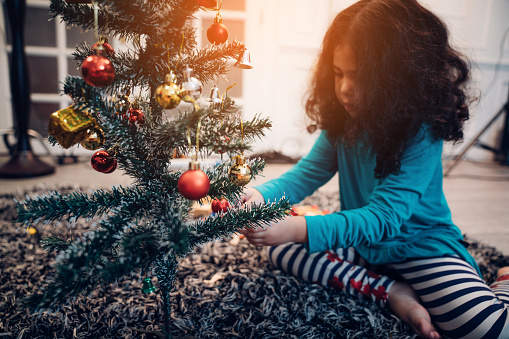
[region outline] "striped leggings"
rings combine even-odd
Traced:
[[[471,266],[459,257],[453,256],[408,260],[401,263],[377,266],[369,264],[352,248],[325,251],[320,253],[308,254],[303,245],[296,243],[289,243],[267,248],[270,261],[279,269],[309,282],[347,292],[362,299],[370,300],[377,303],[382,307],[386,307],[390,288],[396,280],[404,281],[412,286],[421,299],[422,304],[428,311],[434,324],[442,335],[447,338],[499,339],[509,339],[509,275],[502,275],[489,287]]]

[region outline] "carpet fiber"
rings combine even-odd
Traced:
[[[275,269],[269,264],[264,250],[250,245],[244,239],[237,244],[225,238],[225,241],[208,244],[183,260],[180,267],[175,290],[172,294],[172,336],[176,338],[189,336],[203,338],[387,338],[395,339],[416,338],[412,331],[389,312],[345,294],[299,280]],[[31,196],[49,191],[44,186],[29,192],[0,195],[0,338],[156,338],[153,334],[142,333],[134,329],[159,330],[162,323],[161,299],[158,293],[146,294],[141,293],[141,280],[139,275],[134,275],[104,289],[98,289],[88,296],[81,296],[69,302],[60,313],[32,315],[17,304],[20,299],[37,290],[45,276],[52,272],[51,264],[54,257],[40,248],[38,241],[52,233],[65,234],[75,237],[91,226],[91,222],[79,221],[71,231],[64,225],[49,225],[37,228],[37,234],[30,235],[13,223],[15,216],[14,199],[23,200],[26,193]],[[470,240],[470,251],[478,262],[486,280],[491,283],[498,267],[509,265],[509,259],[495,249]],[[332,211],[338,210],[337,193],[316,193],[305,200],[302,204],[314,204]],[[62,193],[74,191],[75,187],[60,187]]]

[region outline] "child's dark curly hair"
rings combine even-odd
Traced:
[[[400,158],[407,143],[425,123],[430,126],[434,137],[448,141],[461,141],[463,137],[462,125],[469,117],[468,100],[465,89],[469,75],[469,65],[458,52],[450,46],[447,28],[441,20],[414,0],[361,0],[338,14],[326,33],[305,106],[307,114],[314,123],[308,127],[309,132],[317,127],[326,130],[333,136],[340,136],[347,142],[367,138],[376,155],[375,177],[382,178],[401,169]],[[346,43],[352,46],[357,62],[355,85],[355,97],[361,99],[355,101],[356,117],[352,119],[335,97],[333,60],[335,47]]]

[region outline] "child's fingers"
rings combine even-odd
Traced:
[[[254,234],[252,233],[257,233],[265,231],[265,229],[257,227],[258,228],[251,228],[247,227],[240,230],[239,231],[239,232],[245,235]]]
[[[245,237],[251,245],[258,246],[264,246],[264,243],[263,238],[260,238],[255,235],[256,236],[250,235],[246,235]]]

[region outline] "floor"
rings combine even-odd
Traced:
[[[463,233],[474,239],[480,240],[495,247],[506,255],[509,255],[509,166],[505,166],[495,163],[477,163],[466,160],[462,160],[449,174],[444,180],[444,190],[452,212],[453,221],[459,226]],[[54,174],[42,177],[23,179],[0,179],[0,194],[21,191],[34,186],[45,187],[49,188],[57,184],[66,184],[78,186],[93,186],[99,188],[106,188],[112,185],[125,185],[131,183],[131,179],[118,170],[110,174],[103,174],[95,171],[90,165],[87,158],[77,163],[57,166]],[[253,184],[264,182],[285,172],[292,165],[286,164],[268,164],[263,176],[256,179]],[[338,190],[338,180],[336,176],[322,188],[326,190]],[[182,162],[175,165],[187,166],[187,159],[178,159]],[[6,162],[8,158],[0,157],[0,164]],[[41,158],[50,163],[51,159]]]

